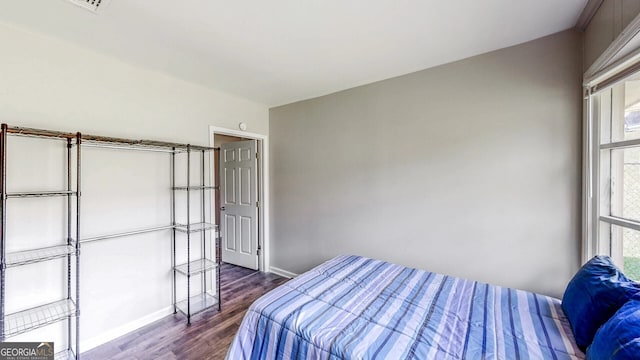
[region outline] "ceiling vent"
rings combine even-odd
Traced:
[[[103,9],[108,0],[66,0],[73,4],[83,8],[92,12],[97,13],[99,9]]]

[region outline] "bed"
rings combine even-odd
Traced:
[[[248,310],[227,354],[227,360],[242,359],[583,359],[584,355],[575,343],[569,323],[560,306],[560,300],[539,294],[491,285],[420,270],[358,256],[338,256],[297,277],[259,298]]]

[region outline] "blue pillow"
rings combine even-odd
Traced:
[[[592,343],[587,350],[587,359],[593,359],[628,360],[640,358],[640,298],[628,302],[619,309],[596,333]]]
[[[640,292],[640,284],[628,279],[613,263],[609,256],[596,256],[588,262],[580,269],[569,283],[562,299],[562,308],[570,323],[576,342],[580,349],[584,350],[590,345],[597,330],[601,326],[635,294]]]

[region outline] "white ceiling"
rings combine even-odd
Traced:
[[[427,68],[524,42],[573,27],[587,0],[347,0],[108,0],[97,15],[73,5],[65,0],[0,0],[0,21],[58,37],[118,58],[123,61],[145,67],[272,106],[322,95]]]

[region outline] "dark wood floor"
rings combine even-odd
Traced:
[[[181,314],[172,315],[108,343],[82,354],[82,358],[87,360],[102,359],[223,359],[247,309],[253,301],[268,291],[287,281],[287,279],[268,273],[262,273],[228,264],[222,264],[221,272],[222,311],[218,313],[217,309],[209,310],[192,317],[192,325],[187,328],[185,317]]]

